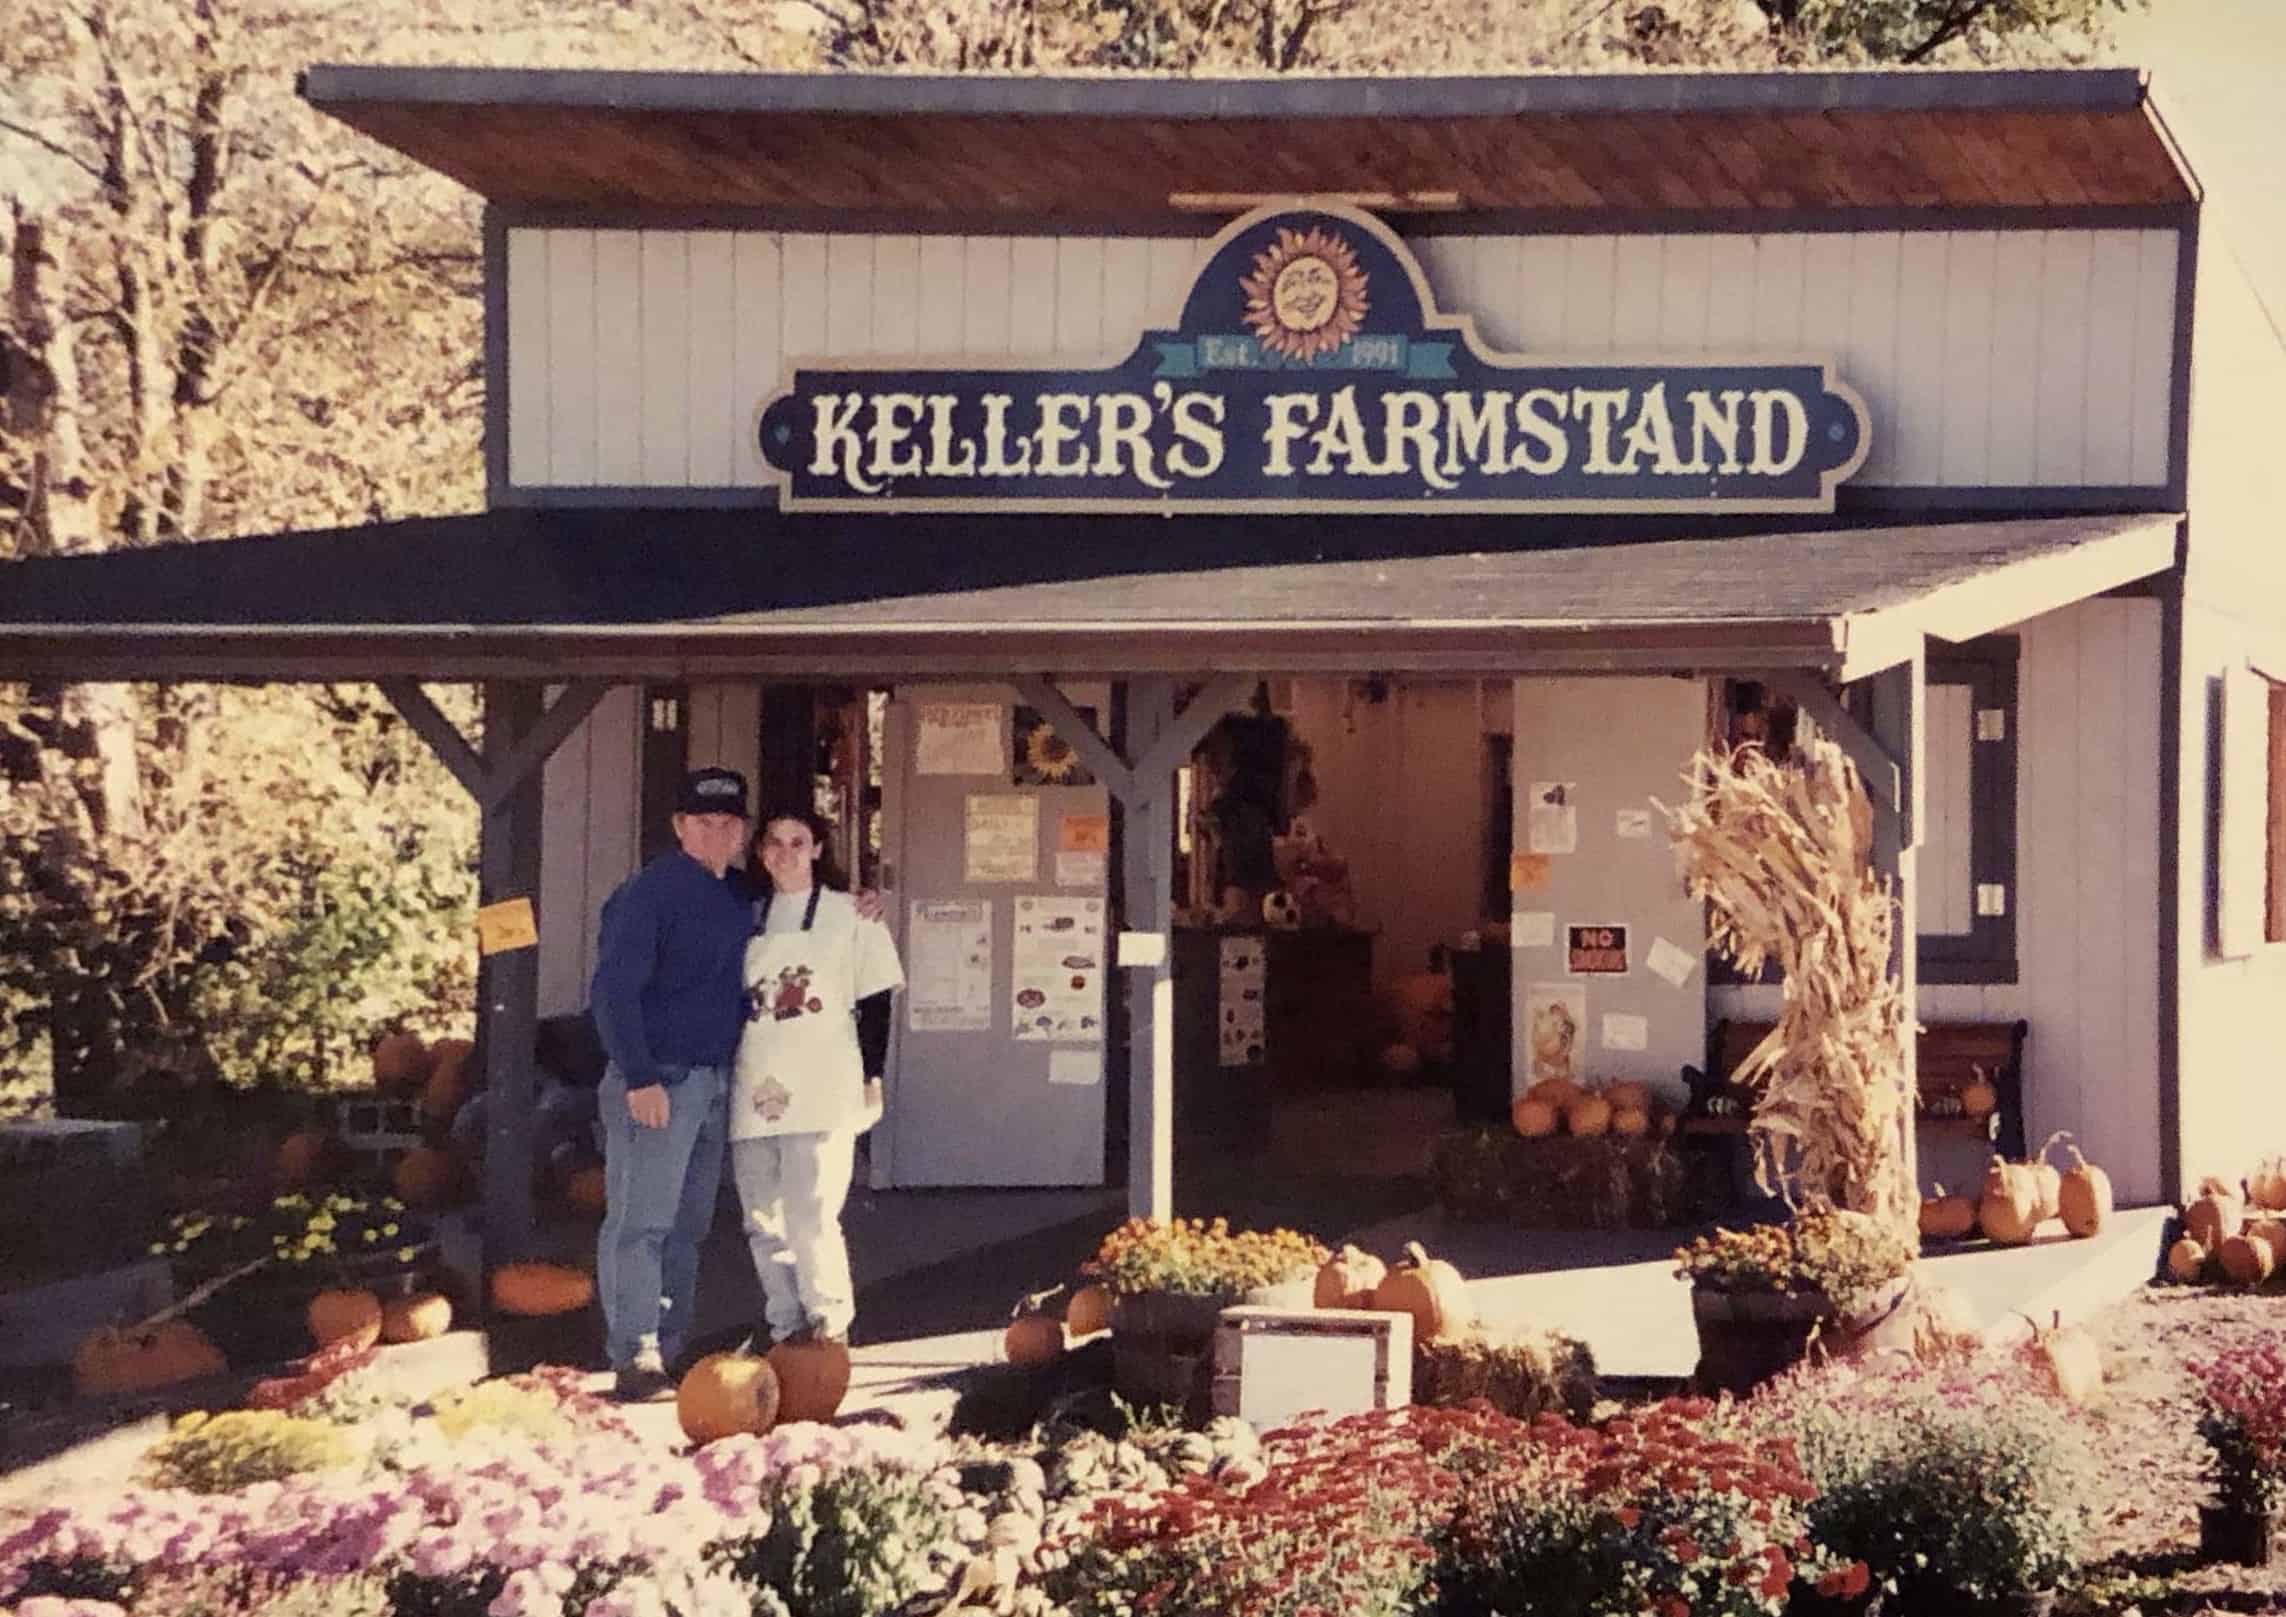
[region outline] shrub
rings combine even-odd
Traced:
[[[948,1538],[951,1523],[924,1475],[894,1464],[858,1465],[829,1473],[807,1464],[763,1480],[759,1508],[768,1514],[768,1525],[759,1535],[727,1541],[716,1552],[717,1565],[749,1587],[756,1617],[871,1617],[897,1609],[936,1585],[928,1553]]]
[[[1321,1243],[1306,1234],[1283,1228],[1266,1232],[1232,1232],[1225,1221],[1137,1219],[1129,1220],[1106,1237],[1086,1269],[1117,1295],[1158,1291],[1197,1295],[1237,1295],[1249,1289],[1281,1283],[1314,1270],[1331,1255]]]
[[[1784,1377],[1747,1414],[1760,1431],[1793,1437],[1815,1494],[1809,1508],[1809,1528],[1820,1545],[1866,1562],[1875,1580],[1910,1609],[1937,1608],[2051,1588],[2082,1563],[2099,1486],[2095,1456],[2086,1434],[2026,1372],[2011,1363],[1990,1361],[1969,1367],[1811,1370]]]
[[[1531,1423],[1532,1443],[1482,1468],[1464,1491],[1439,1572],[1440,1610],[1457,1617],[1599,1617],[1751,1617],[1782,1612],[1797,1580],[1836,1594],[1863,1591],[1866,1573],[1813,1545],[1804,1513],[1811,1491],[1790,1446],[1783,1439],[1731,1434],[1712,1424],[1713,1405],[1674,1399],[1596,1427],[1577,1426],[1550,1414]]]
[[[1719,1230],[1676,1252],[1678,1275],[1708,1288],[1729,1291],[1822,1292],[1844,1316],[1862,1312],[1888,1284],[1907,1272],[1917,1254],[1898,1231],[1864,1214],[1838,1211],[1806,1213],[1784,1223],[1757,1226],[1745,1231]]]
[[[2202,1398],[2199,1431],[2210,1447],[2210,1473],[2219,1506],[2254,1514],[2267,1514],[2286,1502],[2286,1355],[2275,1342],[2265,1341],[2189,1366]]]
[[[356,1458],[356,1448],[340,1427],[324,1421],[304,1419],[272,1411],[244,1410],[212,1415],[189,1413],[145,1456],[144,1469],[152,1484],[207,1494],[233,1492],[254,1484],[344,1465]]]
[[[521,1384],[511,1378],[499,1378],[451,1390],[432,1399],[431,1414],[440,1433],[455,1442],[475,1431],[513,1435],[537,1441],[561,1440],[571,1435],[574,1425],[556,1398],[544,1390]]]

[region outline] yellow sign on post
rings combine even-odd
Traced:
[[[476,915],[480,956],[487,956],[537,946],[538,940],[534,910],[530,898],[521,896],[480,907]]]

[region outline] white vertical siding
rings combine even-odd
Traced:
[[[597,925],[603,900],[634,869],[640,842],[638,834],[641,688],[623,685],[610,691],[547,762],[544,772],[541,878],[538,912],[540,939],[538,1009],[543,1017],[583,1009],[594,965]]]
[[[1751,235],[1430,237],[1415,245],[1441,306],[1472,315],[1488,345],[1544,357],[1716,353],[1824,353],[1869,402],[1875,438],[1861,484],[1911,486],[2150,486],[2166,482],[2177,238],[2164,229]],[[924,357],[1122,359],[1144,326],[1170,324],[1207,245],[1205,238],[959,237],[515,230],[508,239],[509,469],[516,486],[723,487],[767,478],[750,438],[753,415],[793,359]]]

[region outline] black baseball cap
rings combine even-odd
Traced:
[[[710,767],[691,772],[685,776],[677,797],[675,812],[683,814],[732,814],[743,818],[746,812],[747,784],[742,774],[726,768]]]

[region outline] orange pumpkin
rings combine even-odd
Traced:
[[[2286,1210],[2286,1159],[2274,1156],[2264,1159],[2248,1177],[2246,1183],[2247,1199],[2252,1207],[2267,1210]]]
[[[1372,1305],[1378,1311],[1407,1313],[1413,1317],[1415,1343],[1450,1339],[1464,1333],[1475,1321],[1465,1282],[1451,1263],[1430,1258],[1421,1242],[1408,1242],[1405,1253],[1376,1290]]]
[[[418,1090],[429,1074],[431,1062],[430,1051],[419,1036],[409,1032],[392,1032],[381,1037],[374,1046],[372,1056],[373,1077],[377,1088],[386,1093],[403,1093]]]
[[[472,1043],[466,1040],[441,1039],[431,1052],[432,1065],[422,1092],[420,1107],[424,1116],[437,1123],[450,1123],[472,1090],[475,1075],[471,1067]]]
[[[594,1279],[583,1270],[542,1261],[506,1264],[492,1272],[489,1291],[494,1306],[504,1313],[524,1317],[546,1317],[575,1312],[587,1306],[594,1296]]]
[[[1613,1134],[1625,1137],[1640,1137],[1649,1133],[1650,1117],[1646,1110],[1633,1106],[1615,1106],[1611,1114],[1610,1127]]]
[[[784,1341],[771,1348],[766,1358],[778,1381],[779,1399],[776,1417],[778,1424],[832,1421],[846,1396],[851,1378],[851,1357],[846,1343],[821,1340]]]
[[[1991,1085],[1980,1080],[1963,1087],[1958,1096],[1963,1114],[1970,1119],[1980,1119],[1989,1115],[1997,1106],[1997,1092]]]
[[[2244,1209],[2239,1200],[2211,1179],[2203,1185],[2201,1193],[2185,1207],[2182,1219],[2182,1232],[2210,1253],[2217,1252],[2224,1240],[2238,1233],[2243,1223]]]
[[[1534,1083],[1526,1092],[1527,1098],[1543,1101],[1560,1112],[1584,1094],[1582,1088],[1570,1079],[1548,1078]]]
[[[74,1393],[82,1398],[144,1391],[225,1372],[226,1360],[212,1342],[187,1321],[175,1320],[144,1328],[101,1327],[84,1338],[74,1350],[71,1367]]]
[[[2062,1176],[2059,1194],[2059,1212],[2066,1229],[2075,1237],[2086,1238],[2097,1234],[2109,1219],[2114,1207],[2114,1193],[2108,1174],[2102,1169],[2089,1164],[2074,1143],[2069,1148],[2074,1163]]]
[[[1518,1135],[1527,1139],[1548,1137],[1555,1133],[1559,1124],[1558,1108],[1546,1100],[1528,1096],[1513,1101],[1510,1114],[1513,1128]]]
[[[2169,1248],[2166,1260],[2167,1271],[2171,1278],[2183,1282],[2196,1282],[2202,1279],[2208,1259],[2208,1250],[2194,1239],[2185,1236],[2177,1239]]]
[[[701,1444],[741,1433],[766,1434],[776,1422],[781,1396],[777,1375],[768,1359],[748,1354],[724,1352],[706,1356],[693,1365],[677,1387],[676,1410],[679,1424],[690,1441]]]
[[[1014,1318],[1004,1332],[1004,1356],[1009,1364],[1024,1367],[1040,1367],[1053,1362],[1061,1356],[1065,1347],[1064,1324],[1052,1316],[1041,1313],[1023,1313]]]
[[[1608,1084],[1601,1093],[1610,1103],[1616,1112],[1631,1108],[1648,1113],[1654,1109],[1654,1097],[1648,1084],[1637,1080],[1623,1080]]]
[[[2039,1159],[2028,1164],[2032,1172],[2038,1196],[2039,1217],[2042,1221],[2058,1217],[2061,1212],[2061,1173],[2051,1164]]]
[[[2226,1238],[2217,1250],[2217,1258],[2226,1277],[2233,1282],[2244,1285],[2254,1285],[2268,1279],[2277,1267],[2276,1254],[2270,1242],[2242,1232]]]
[[[1110,1328],[1113,1298],[1107,1288],[1098,1283],[1081,1287],[1071,1295],[1066,1307],[1065,1324],[1068,1335],[1075,1338],[1093,1335]]]
[[[410,1207],[426,1209],[448,1206],[460,1199],[465,1183],[459,1163],[448,1151],[438,1147],[423,1145],[410,1148],[400,1157],[392,1172],[392,1182],[396,1195]]]
[[[1978,1217],[1978,1203],[1965,1196],[1943,1194],[1943,1187],[1938,1186],[1939,1195],[1922,1200],[1919,1218],[1920,1233],[1926,1238],[1953,1239],[1967,1236],[1975,1229]]]
[[[446,1333],[451,1327],[453,1314],[451,1301],[440,1293],[428,1292],[388,1301],[382,1308],[381,1338],[388,1343],[406,1343],[433,1339]]]
[[[1313,1306],[1323,1309],[1370,1309],[1377,1289],[1387,1277],[1387,1266],[1378,1258],[1353,1245],[1345,1245],[1317,1271],[1313,1292]]]
[[[2078,1326],[2064,1327],[2059,1320],[2046,1329],[2035,1325],[2032,1337],[2020,1350],[2025,1359],[2042,1374],[2056,1394],[2068,1404],[2084,1404],[2100,1394],[2104,1377],[2100,1353],[2094,1338]]]
[[[2271,1251],[2274,1267],[2286,1267],[2286,1221],[2274,1219],[2247,1222],[2242,1233],[2249,1239],[2267,1245]]]
[[[583,1213],[600,1216],[607,1208],[607,1178],[605,1166],[591,1163],[574,1171],[566,1181],[565,1196],[570,1205]]]
[[[307,1305],[306,1320],[311,1336],[318,1347],[323,1348],[345,1339],[354,1340],[360,1349],[372,1346],[380,1339],[383,1323],[383,1310],[377,1295],[368,1289],[347,1290],[323,1290]]]
[[[1985,1236],[2000,1244],[2021,1244],[2027,1242],[2043,1217],[2040,1207],[2041,1188],[2036,1174],[2030,1164],[2013,1164],[1996,1155],[1991,1159],[1978,1205],[1978,1224]]]
[[[1609,1102],[1596,1095],[1585,1095],[1570,1104],[1566,1109],[1566,1122],[1570,1133],[1582,1138],[1599,1136],[1608,1131],[1612,1120],[1613,1110]]]

